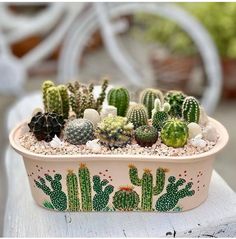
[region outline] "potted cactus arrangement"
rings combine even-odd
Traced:
[[[77,81],[62,85],[57,85],[50,81],[45,81],[42,86],[42,101],[45,109],[36,108],[30,118],[13,129],[9,136],[12,147],[23,157],[33,197],[37,204],[50,210],[65,211],[139,211],[174,212],[189,210],[201,204],[207,197],[215,155],[226,145],[228,138],[227,132],[223,125],[208,116],[196,98],[187,95],[180,91],[169,91],[164,94],[158,89],[147,88],[142,91],[139,99],[131,99],[130,92],[123,87],[113,88],[108,89],[108,80],[104,79],[96,98],[93,84],[87,85],[81,84]]]

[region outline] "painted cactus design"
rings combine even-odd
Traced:
[[[92,203],[91,190],[90,173],[88,169],[85,164],[81,164],[79,170],[78,175],[79,173],[79,178],[81,194],[82,208],[83,211],[92,211]]]
[[[156,210],[163,212],[168,211],[175,208],[175,207],[181,198],[192,196],[196,193],[195,192],[194,190],[190,190],[192,186],[192,182],[187,183],[185,187],[185,188],[178,190],[178,188],[184,184],[186,182],[185,179],[181,178],[176,181],[176,179],[174,176],[170,176],[168,180],[169,182],[168,186],[167,184],[166,191],[168,191],[164,194],[157,200],[156,205]]]
[[[67,199],[66,195],[62,190],[62,186],[60,180],[61,182],[62,176],[59,174],[55,174],[54,176],[54,180],[50,175],[46,174],[45,173],[45,177],[48,182],[50,182],[52,190],[46,185],[46,182],[44,178],[40,177],[39,180],[40,181],[34,180],[36,186],[42,190],[46,195],[50,196],[51,202],[54,208],[60,211],[63,211],[67,209]]]
[[[137,168],[133,165],[129,165],[129,176],[132,184],[136,186],[141,186],[142,188],[142,195],[141,206],[142,210],[148,211],[152,210],[153,196],[153,195],[157,195],[161,193],[163,191],[165,182],[165,174],[166,170],[159,167],[156,171],[156,184],[154,187],[153,182],[153,176],[150,170],[148,169],[144,169],[144,172],[141,180],[138,176],[138,172]]]
[[[107,185],[109,182],[107,179],[101,180],[99,176],[95,175],[94,177],[93,175],[93,189],[96,193],[93,198],[93,209],[96,211],[100,211],[106,208],[107,204],[108,206],[109,198],[110,194],[113,192],[114,188],[112,185]],[[104,189],[102,188],[105,187]]]
[[[71,170],[68,170],[67,179],[67,184],[68,202],[68,209],[71,211],[79,211],[80,209],[80,205],[78,189],[78,182],[76,174]]]

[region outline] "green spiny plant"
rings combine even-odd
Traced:
[[[98,123],[95,133],[96,137],[100,140],[100,143],[111,148],[114,147],[125,147],[129,142],[130,144],[133,133],[133,124],[129,122],[128,122],[127,118],[126,118],[119,116],[108,116],[103,119],[100,123]]]
[[[108,104],[116,107],[117,109],[117,115],[119,116],[123,116],[123,118],[126,114],[129,106],[130,96],[128,90],[124,88],[112,88],[108,93],[107,97],[108,101]]]
[[[69,97],[67,87],[64,85],[58,85],[57,87],[59,91],[61,97],[62,107],[63,116],[66,120],[67,118],[68,120],[70,107],[69,102]]]
[[[185,179],[181,178],[176,181],[176,179],[174,176],[170,176],[168,180],[170,182],[169,183],[166,188],[166,193],[161,196],[157,201],[156,204],[156,210],[163,212],[169,211],[172,209],[174,209],[177,204],[179,200],[185,197],[193,196],[195,193],[194,189],[190,191],[191,188],[193,184],[192,182],[187,183],[187,185],[183,188],[179,190],[178,188],[184,184],[186,182]]]
[[[148,116],[149,119],[151,119],[152,115],[152,111],[154,107],[154,103],[157,98],[162,102],[163,102],[163,95],[161,91],[157,89],[147,88],[141,92],[140,99],[141,103],[147,108]]]
[[[163,191],[165,182],[165,173],[167,170],[160,168],[159,167],[156,171],[156,178],[155,187],[153,184],[153,176],[150,170],[148,169],[144,169],[144,172],[141,179],[138,176],[138,169],[133,165],[129,165],[129,176],[132,184],[136,186],[141,186],[142,192],[141,208],[145,211],[149,211],[152,210],[153,196],[154,195],[158,195]]]
[[[96,211],[100,211],[106,208],[108,204],[110,194],[113,192],[114,188],[112,185],[106,185],[109,183],[107,179],[101,180],[100,177],[98,175],[94,175],[93,178],[93,189],[96,193],[93,198],[93,209]],[[102,188],[105,187],[104,189]]]
[[[177,148],[178,147],[182,147],[187,143],[188,135],[188,129],[187,124],[183,121],[179,119],[170,119],[166,121],[161,131],[161,138],[163,143],[168,146],[171,147]]]
[[[68,122],[65,128],[65,130],[64,132],[66,140],[70,143],[76,145],[80,145],[88,143],[86,142],[93,139],[94,137],[94,128],[92,122],[88,121],[90,120],[82,119],[75,119],[73,120]]]
[[[32,117],[30,122],[28,125],[30,129],[30,132],[32,132],[38,140],[45,140],[46,142],[50,142],[54,137],[56,135],[59,137],[64,126],[65,122],[62,116],[55,113],[46,113],[38,112]]]
[[[162,105],[160,100],[158,99],[156,99],[154,104],[154,108],[152,112],[152,124],[159,132],[162,128],[164,123],[168,120],[169,116],[168,113],[170,110],[170,104],[166,102]]]
[[[158,133],[157,129],[152,126],[144,125],[139,127],[135,130],[135,139],[140,146],[145,147],[151,147],[157,141],[158,137]]]
[[[78,182],[76,174],[71,170],[68,170],[67,179],[67,185],[68,205],[69,211],[79,211],[80,209],[80,205],[78,189]]]
[[[44,81],[41,88],[42,90],[43,96],[43,100],[44,108],[45,112],[48,112],[48,108],[47,97],[47,92],[48,88],[53,87],[56,85],[51,81],[49,80],[45,81]]]
[[[200,108],[199,103],[197,99],[191,96],[187,97],[186,97],[183,103],[182,108],[182,115],[185,121],[189,123],[193,122],[198,123],[199,121],[200,112]]]
[[[148,121],[148,117],[146,109],[142,104],[136,104],[132,106],[131,105],[128,111],[126,116],[129,122],[133,123],[135,129],[143,125],[147,125]]]
[[[125,187],[120,187],[119,191],[116,191],[113,197],[113,206],[117,209],[123,211],[132,211],[137,209],[140,201],[139,196],[133,189],[133,187],[127,186],[123,186]]]
[[[81,163],[78,174],[79,174],[79,178],[81,194],[82,210],[85,211],[92,211],[92,202],[91,189],[90,174],[89,170],[86,166],[86,165]]]

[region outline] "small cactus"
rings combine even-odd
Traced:
[[[151,147],[157,141],[158,137],[158,133],[157,129],[151,126],[144,125],[137,128],[135,132],[135,139],[140,146],[145,147]]]
[[[142,104],[136,104],[132,106],[131,106],[128,111],[126,116],[129,122],[133,123],[135,129],[143,125],[147,125],[148,121],[148,117],[146,109]]]
[[[128,109],[130,98],[128,90],[124,88],[112,88],[108,93],[107,97],[108,101],[108,104],[111,105],[115,106],[117,109],[117,115],[119,116],[123,116],[123,118],[126,114]]]
[[[99,124],[98,122],[97,128],[95,132],[96,137],[100,140],[100,143],[107,146],[111,148],[114,147],[123,147],[130,143],[131,141],[133,130],[133,124],[129,122],[128,122],[127,118],[126,118],[119,116],[108,116],[103,119]]]
[[[56,86],[55,85],[52,81],[48,80],[46,81],[44,81],[41,88],[42,90],[43,96],[43,100],[44,108],[45,112],[48,112],[47,95],[47,92],[48,88]]]
[[[63,114],[62,102],[60,93],[59,89],[55,86],[53,87],[48,88],[47,93],[47,101],[48,107],[47,105],[48,112],[52,112],[61,115]]]
[[[168,146],[176,148],[178,147],[182,147],[187,143],[188,135],[188,129],[187,124],[183,121],[179,119],[169,119],[171,120],[166,121],[161,131],[161,138],[163,143]]]
[[[139,196],[133,189],[133,187],[127,186],[123,186],[125,187],[120,187],[120,190],[116,192],[115,193],[113,197],[113,204],[116,209],[123,211],[132,211],[137,209],[140,201]]]
[[[141,92],[140,99],[141,103],[147,108],[148,115],[148,119],[151,119],[152,115],[152,111],[154,107],[154,103],[157,98],[162,102],[163,102],[163,95],[161,91],[157,89],[153,89],[149,88]]]
[[[69,97],[67,89],[65,85],[58,85],[57,87],[59,91],[61,97],[62,107],[62,113],[64,118],[67,119],[68,119],[70,107],[69,102]]]
[[[197,123],[199,122],[200,110],[199,101],[198,103],[197,99],[191,96],[187,97],[186,97],[183,103],[182,108],[182,115],[185,121],[187,121],[188,123],[195,122],[193,123]]]
[[[75,145],[79,145],[86,144],[88,141],[93,139],[94,137],[94,129],[93,125],[89,120],[83,119],[75,119],[73,120],[68,122],[65,128],[65,137],[68,142]]]
[[[152,124],[159,132],[163,126],[166,120],[167,121],[169,117],[168,113],[170,110],[170,104],[166,102],[161,107],[161,101],[158,99],[156,99],[154,104],[154,108],[152,112]]]

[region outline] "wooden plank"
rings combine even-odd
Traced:
[[[5,216],[4,233],[4,237],[103,237],[134,237],[189,236],[207,235],[224,236],[236,236],[235,226],[236,218],[236,195],[218,174],[214,171],[207,201],[199,207],[191,211],[179,213],[144,213],[136,212],[124,213],[120,212],[80,213],[68,213],[49,211],[38,206],[34,202],[31,195],[27,177],[24,167],[23,160],[13,150],[9,148],[6,153],[6,163],[8,178],[8,197]]]

